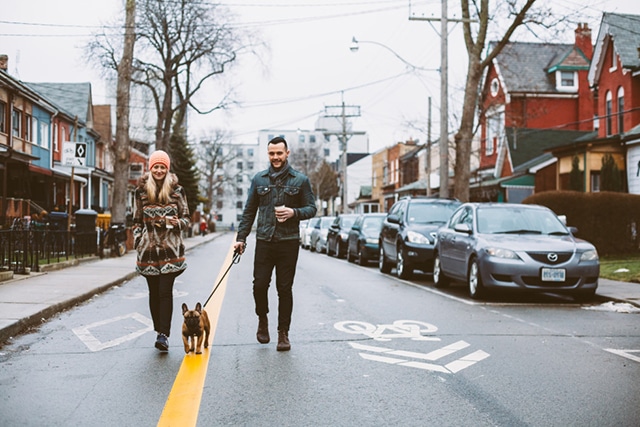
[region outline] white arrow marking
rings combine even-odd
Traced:
[[[72,330],[84,344],[93,352],[98,351],[115,346],[127,341],[132,340],[154,329],[151,320],[138,313],[132,313],[127,315],[121,316],[106,320],[96,322],[86,326],[75,328]],[[110,341],[102,342],[95,337],[90,331],[91,329],[127,319],[133,319],[144,325],[145,327],[131,333]]]
[[[381,347],[365,345],[353,342],[349,343],[355,349],[376,353],[383,353],[386,355],[374,355],[367,353],[358,353],[362,358],[366,359],[390,364],[394,364],[426,370],[435,371],[445,373],[456,373],[490,356],[489,354],[481,350],[476,351],[444,366],[434,364],[391,357],[390,355],[409,358],[434,361],[470,346],[466,341],[459,341],[429,353],[421,353],[390,349]]]
[[[623,357],[627,358],[636,362],[640,362],[640,357],[630,354],[631,353],[640,353],[640,350],[625,350],[607,349],[603,349],[606,351]]]

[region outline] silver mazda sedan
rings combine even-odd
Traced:
[[[598,284],[599,270],[599,260],[596,248],[590,243],[572,236],[576,228],[567,228],[554,212],[545,207],[534,205],[499,203],[465,203],[456,210],[446,225],[439,229],[435,249],[433,279],[436,287],[446,286],[451,278],[467,282],[471,298],[481,298],[486,290],[501,289],[572,294],[576,299],[587,300],[594,296]]]

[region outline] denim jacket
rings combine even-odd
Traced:
[[[242,218],[238,227],[237,241],[245,242],[255,220],[256,214],[258,215],[257,232],[257,239],[266,241],[293,240],[299,239],[299,224],[300,220],[311,218],[316,215],[317,208],[315,204],[315,197],[312,191],[309,179],[300,172],[290,168],[286,178],[277,185],[270,180],[268,169],[257,173],[252,180]],[[281,223],[276,220],[275,206],[283,205],[294,209],[295,215]]]

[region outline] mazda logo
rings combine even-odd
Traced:
[[[547,259],[551,262],[556,262],[558,259],[558,255],[555,253],[550,253],[547,255]]]

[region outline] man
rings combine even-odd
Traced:
[[[250,232],[257,213],[258,215],[254,268],[253,292],[255,304],[255,311],[259,319],[256,337],[259,342],[265,344],[270,342],[268,323],[268,291],[273,270],[276,269],[276,286],[278,297],[278,336],[277,351],[290,351],[290,344],[288,335],[293,305],[292,289],[299,251],[299,221],[314,217],[317,210],[314,197],[308,177],[290,167],[287,159],[290,153],[286,140],[279,136],[269,141],[267,145],[270,167],[256,174],[252,180],[234,247],[236,251],[243,253],[246,245],[246,239]]]

